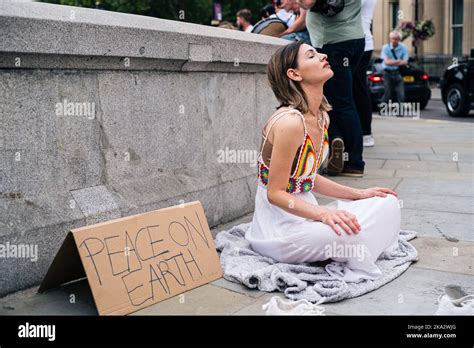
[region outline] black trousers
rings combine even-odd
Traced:
[[[367,75],[366,73],[369,66],[370,60],[372,56],[373,51],[371,50],[369,51],[365,51],[358,66],[353,79],[353,95],[360,121],[362,129],[363,135],[368,135],[372,134],[371,126],[372,118],[372,104],[370,94],[368,88]]]
[[[337,43],[323,45],[321,52],[328,55],[328,60],[335,75],[327,81],[324,86],[324,94],[334,109],[329,112],[330,120],[330,125],[328,131],[330,142],[336,137],[340,137],[344,140],[345,150],[348,154],[348,163],[352,168],[364,171],[365,163],[362,158],[363,148],[363,142],[361,125],[355,104],[352,91],[353,77],[364,51],[365,42],[365,38],[360,38]]]
[[[384,71],[384,87],[385,91],[382,100],[385,103],[387,103],[394,98],[395,102],[402,103],[406,100],[405,99],[404,82],[402,76],[398,71],[394,71],[390,72]]]

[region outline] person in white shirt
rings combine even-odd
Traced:
[[[238,11],[236,16],[237,18],[236,22],[237,22],[238,27],[245,32],[249,32],[248,33],[252,32],[253,28],[254,28],[252,24],[251,23],[251,11],[248,9],[242,9]]]
[[[296,19],[291,26],[288,27],[284,32],[280,34],[280,38],[292,41],[304,40],[303,41],[311,46],[311,42],[309,34],[306,28],[306,9],[300,8],[297,14]]]
[[[374,43],[371,29],[372,21],[377,0],[362,0],[361,13],[362,25],[365,38],[365,46],[364,53],[358,66],[353,79],[353,96],[363,132],[363,146],[368,147],[372,147],[375,143],[371,128],[372,116],[372,105],[368,89],[366,72],[370,63],[370,62],[374,48]]]
[[[277,12],[277,13],[270,16],[270,18],[278,18],[284,22],[286,23],[287,27],[291,27],[294,23],[296,19],[296,13],[298,10],[298,5],[297,0],[282,0],[280,8]]]

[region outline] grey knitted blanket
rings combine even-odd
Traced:
[[[244,223],[233,227],[229,230],[218,233],[215,240],[217,250],[221,251],[220,259],[225,279],[267,292],[278,291],[283,292],[287,298],[295,300],[305,299],[311,302],[336,302],[348,298],[357,297],[374,290],[391,281],[403,273],[417,258],[417,251],[408,241],[416,237],[416,231],[400,230],[398,250],[383,253],[375,263],[383,273],[382,277],[376,280],[365,280],[358,283],[349,283],[330,276],[325,269],[323,263],[308,263],[296,264],[280,263],[271,258],[260,255],[252,250],[249,243],[245,238],[245,234],[251,223]]]

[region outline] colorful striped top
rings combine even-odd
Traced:
[[[274,117],[273,122],[266,133],[269,134],[271,128],[278,118],[289,113],[297,113],[302,119],[304,127],[304,140],[302,146],[299,147],[299,154],[297,160],[293,162],[292,174],[289,178],[288,186],[286,191],[290,193],[298,193],[311,191],[314,187],[316,174],[323,160],[327,155],[329,150],[328,127],[329,121],[329,117],[327,113],[323,112],[323,132],[318,153],[316,155],[313,141],[306,129],[304,117],[300,111],[292,107],[288,107]],[[258,178],[259,183],[266,187],[268,182],[269,167],[264,162],[262,152],[266,139],[265,135],[258,160]]]

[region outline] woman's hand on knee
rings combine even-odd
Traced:
[[[395,196],[397,196],[396,192],[388,188],[382,187],[371,187],[373,188],[362,189],[358,190],[358,198],[356,199],[362,199],[374,197],[385,197],[389,194],[391,194]]]
[[[339,210],[325,209],[320,216],[320,221],[329,226],[339,235],[341,235],[341,229],[347,233],[348,235],[357,234],[361,231],[361,227],[357,220],[357,217],[353,214],[347,211],[343,210]]]

